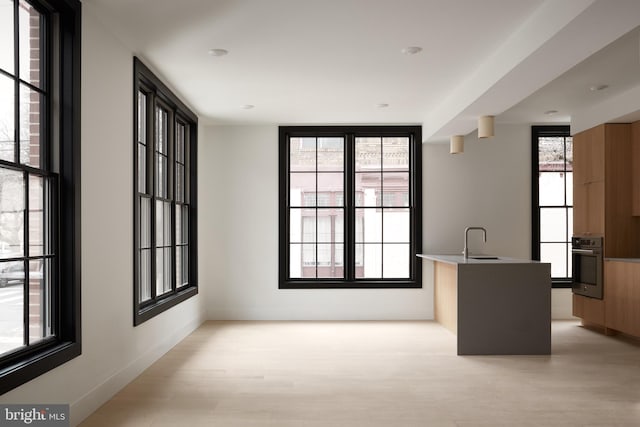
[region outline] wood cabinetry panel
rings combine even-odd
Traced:
[[[606,289],[606,327],[631,335],[640,337],[640,263],[606,261],[604,269]]]
[[[440,323],[455,334],[457,334],[457,308],[458,304],[457,297],[457,265],[440,262],[434,262],[434,314],[435,320]]]
[[[635,216],[640,216],[640,121],[636,121],[631,125],[632,153],[632,189],[633,193],[632,198],[632,214]]]
[[[601,326],[605,326],[605,305],[604,301],[575,294],[573,294],[573,315],[580,318],[585,322]]]

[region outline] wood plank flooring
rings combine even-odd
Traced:
[[[553,322],[552,356],[456,356],[454,335],[437,323],[427,321],[367,322],[212,322],[204,324],[88,418],[81,426],[133,426],[150,427],[173,426],[297,426],[323,427],[332,426],[439,426],[456,427],[479,426],[640,426],[640,343],[620,337],[607,337],[581,327],[575,322]]]

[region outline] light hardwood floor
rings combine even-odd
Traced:
[[[553,354],[549,356],[456,356],[454,335],[439,324],[427,321],[400,321],[396,322],[207,322],[169,352],[86,420],[81,426],[285,426],[437,426],[640,426],[640,343],[619,337],[608,337],[580,327],[576,322],[553,322]]]

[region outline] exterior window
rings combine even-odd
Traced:
[[[2,317],[0,331],[0,394],[26,382],[81,354],[80,335],[80,206],[79,103],[80,3],[76,1],[36,1],[16,0],[1,2],[0,7],[0,37],[4,43],[0,55],[0,312]]]
[[[137,325],[190,297],[197,294],[195,227],[196,173],[196,151],[197,117],[146,67],[134,57],[136,123],[134,141],[135,233],[134,262],[135,266],[134,295],[134,324]]]
[[[421,287],[420,263],[414,257],[421,249],[420,220],[421,216],[420,165],[421,133],[419,127],[280,127],[280,288],[360,287]]]
[[[533,174],[532,179],[532,226],[532,254],[534,259],[551,263],[551,273],[554,287],[570,287],[572,269],[571,242],[573,227],[573,173],[572,168],[573,160],[572,139],[569,135],[569,126],[533,126],[532,131]]]

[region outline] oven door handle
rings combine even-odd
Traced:
[[[572,253],[579,254],[595,254],[596,252],[594,250],[590,249],[572,249]]]

